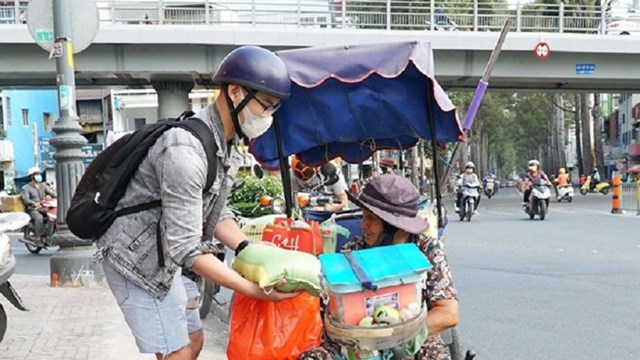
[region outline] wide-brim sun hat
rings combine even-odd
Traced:
[[[397,175],[388,174],[384,174],[372,178],[363,188],[357,197],[347,192],[348,199],[359,207],[369,210],[386,222],[400,229],[412,234],[419,234],[424,232],[428,227],[427,221],[418,215],[419,192],[409,180]]]

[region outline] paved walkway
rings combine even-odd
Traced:
[[[156,358],[152,355],[142,355],[138,353],[134,340],[112,295],[106,287],[92,288],[50,288],[48,276],[14,275],[10,280],[27,305],[29,312],[19,312],[0,295],[0,299],[8,314],[8,329],[4,340],[0,345],[0,359],[7,360],[151,360]],[[226,360],[225,349],[227,338],[227,327],[210,315],[205,322],[205,346],[199,359],[206,360]]]

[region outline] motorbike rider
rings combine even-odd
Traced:
[[[497,179],[496,175],[490,170],[489,169],[483,178],[483,185],[486,189],[486,187],[488,180],[493,180],[495,185],[495,183]],[[494,192],[497,192],[499,187],[498,186],[494,186]]]
[[[322,184],[324,180],[318,168],[304,164],[298,156],[294,155],[291,165],[292,179],[292,192],[310,192],[315,188]],[[332,203],[324,205],[324,210],[328,211],[337,212],[347,208],[348,207],[347,188],[346,182],[343,175],[337,166],[336,166],[338,181],[331,185],[327,185],[323,187],[323,191],[334,196],[341,203]]]
[[[31,167],[28,171],[28,175],[30,179],[29,183],[24,186],[21,191],[21,198],[27,208],[27,212],[34,223],[35,241],[37,245],[44,245],[42,238],[44,230],[44,217],[47,216],[47,207],[42,205],[46,195],[55,198],[57,197],[56,192],[44,183],[41,174],[41,170],[37,167]]]
[[[528,162],[528,169],[525,175],[525,188],[523,202],[522,206],[525,207],[528,205],[529,200],[533,185],[541,179],[543,179],[550,183],[548,176],[540,168],[540,164],[538,160],[533,159]]]
[[[477,175],[474,171],[475,169],[475,165],[471,160],[465,164],[465,173],[461,174],[457,184],[456,200],[455,211],[458,212],[460,207],[462,206],[461,202],[462,202],[463,189],[465,185],[471,184],[471,185],[475,184],[479,185],[480,183]],[[476,199],[474,211],[477,215],[477,211],[476,211],[480,201],[480,197],[480,196]],[[481,192],[481,189],[478,190]]]
[[[569,185],[570,181],[569,176],[566,172],[565,168],[560,168],[558,172],[558,175],[555,181],[558,187],[561,187]]]
[[[601,181],[601,177],[598,169],[597,168],[595,166],[592,172],[591,179],[592,180],[590,184],[591,191],[594,191],[597,184],[599,184]]]

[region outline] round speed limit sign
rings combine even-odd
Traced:
[[[546,42],[541,41],[536,45],[534,49],[534,53],[536,57],[543,60],[547,58],[548,58],[551,53],[551,50],[549,46]]]

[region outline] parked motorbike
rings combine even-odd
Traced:
[[[57,245],[54,240],[54,235],[57,228],[56,220],[57,216],[57,199],[47,199],[42,202],[42,211],[44,219],[44,226],[42,238],[42,243],[37,243],[35,240],[35,222],[32,220],[22,229],[23,233],[23,238],[19,238],[18,240],[25,245],[28,251],[33,254],[38,254],[43,249],[47,249],[48,247]]]
[[[496,194],[495,180],[493,179],[488,179],[485,181],[484,192],[485,194],[489,199]]]
[[[539,216],[540,220],[544,220],[546,216],[549,204],[550,197],[551,197],[550,185],[545,179],[540,179],[538,182],[534,183],[532,189],[529,201],[523,209],[528,214],[530,219],[534,219],[537,214]]]
[[[568,184],[568,185],[561,186],[557,186],[557,190],[558,194],[557,199],[558,203],[564,200],[571,203],[574,195],[574,190],[572,186],[573,185]]]
[[[16,260],[12,251],[10,239],[6,232],[19,229],[25,226],[29,223],[30,218],[28,214],[20,212],[0,213],[0,292],[13,306],[22,311],[28,311],[15,289],[10,284],[9,279],[15,270]],[[0,303],[0,343],[6,334],[8,319],[4,307]]]
[[[296,201],[296,205],[300,210],[324,208],[325,205],[330,204],[340,204],[341,202],[336,198],[334,194],[324,193],[324,187],[332,185],[339,181],[339,177],[336,166],[329,162],[325,164],[319,169],[322,176],[322,181],[311,189],[304,192],[298,192],[294,194],[294,198]]]
[[[609,193],[610,189],[610,184],[607,182],[601,182],[597,183],[592,189],[592,177],[589,175],[584,183],[580,188],[580,192],[582,195],[586,195],[588,193],[603,193],[601,194],[606,195]]]
[[[467,221],[470,221],[473,214],[477,206],[477,202],[479,201],[480,194],[479,190],[481,187],[479,183],[471,184],[466,184],[462,186],[462,206],[458,209],[458,213],[461,221],[462,221],[466,218]]]

